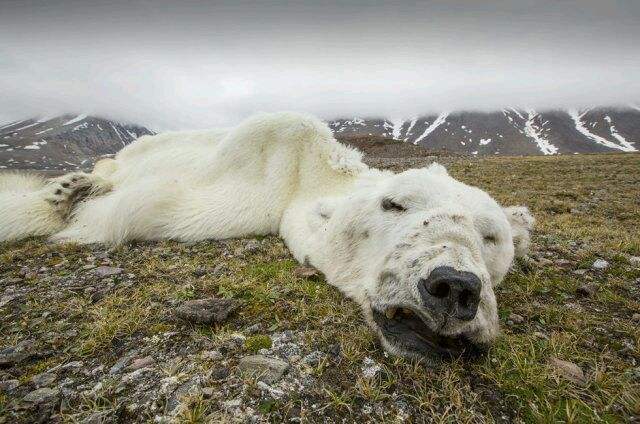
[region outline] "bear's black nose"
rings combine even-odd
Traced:
[[[426,279],[421,279],[418,287],[425,306],[431,308],[436,312],[443,315],[449,315],[463,321],[467,321],[471,320],[475,317],[480,299],[481,281],[476,275],[470,272],[460,271],[448,266],[441,266],[434,269]]]

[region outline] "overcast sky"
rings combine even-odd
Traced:
[[[544,108],[640,103],[640,1],[590,0],[432,1],[270,2],[216,1],[0,0],[0,121],[67,112],[84,112],[147,125],[155,129],[199,128],[231,125],[255,111],[296,110],[311,112],[326,118],[349,116],[408,117],[446,110],[467,109],[489,110],[508,106]]]

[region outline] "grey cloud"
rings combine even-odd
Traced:
[[[308,111],[326,117],[361,115],[411,116],[451,109],[493,109],[509,106],[546,108],[637,102],[640,97],[640,24],[640,1],[459,1],[426,2],[280,2],[54,1],[4,1],[0,6],[0,121],[34,115],[79,111],[142,123],[157,128],[193,128],[232,124],[252,112],[288,109]]]

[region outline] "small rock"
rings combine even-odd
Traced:
[[[319,275],[319,271],[315,268],[307,266],[299,266],[294,269],[294,274],[299,277],[302,278],[310,278],[315,277]]]
[[[337,343],[329,346],[328,345],[327,352],[335,356],[339,356],[341,353],[341,345]]]
[[[382,370],[381,366],[372,359],[370,357],[366,357],[363,361],[362,369],[363,377],[369,379],[374,377]]]
[[[90,298],[92,303],[96,303],[103,299],[109,292],[110,288],[108,287],[106,288],[99,289],[92,293],[91,292]]]
[[[569,361],[562,360],[556,357],[551,357],[549,360],[549,364],[557,371],[559,375],[576,384],[583,385],[587,382],[584,374],[581,368],[574,363]]]
[[[539,258],[537,261],[538,265],[542,267],[544,266],[548,266],[553,264],[553,261],[550,260],[546,258]]]
[[[9,294],[7,295],[3,295],[0,299],[0,307],[2,307],[16,299],[20,297],[20,295],[18,294]]]
[[[138,352],[135,350],[129,352],[124,356],[117,361],[116,362],[109,370],[109,374],[113,375],[118,373],[122,371],[129,362]]]
[[[212,276],[214,277],[218,277],[222,275],[226,272],[226,268],[224,264],[217,264],[219,265],[215,266],[211,273]]]
[[[159,383],[160,386],[159,393],[164,395],[168,395],[172,393],[177,388],[179,384],[179,380],[177,376],[173,375],[168,377],[163,378]]]
[[[213,351],[203,351],[201,355],[203,359],[216,361],[222,359],[223,357],[222,353],[216,350],[211,350]]]
[[[289,364],[279,359],[267,357],[262,355],[252,355],[240,359],[238,366],[239,370],[243,375],[255,378],[267,384],[272,384],[282,378],[282,377],[289,368]]]
[[[128,367],[129,370],[137,370],[143,368],[148,367],[154,364],[155,362],[154,358],[147,356],[148,357],[139,358],[135,359]]]
[[[289,362],[294,363],[296,363],[300,361],[302,356],[295,354],[288,357]]]
[[[242,404],[242,403],[241,399],[237,398],[235,399],[234,399],[222,402],[222,405],[223,409],[228,410],[232,410],[236,408],[239,408]]]
[[[545,334],[540,332],[535,331],[537,332],[533,332],[532,335],[540,339],[547,340],[548,338],[549,337]]]
[[[255,253],[259,251],[261,247],[260,243],[255,240],[248,240],[244,245],[239,247],[234,250],[234,255],[239,256]]]
[[[227,354],[232,351],[240,349],[243,345],[246,339],[242,334],[234,333],[226,340],[220,345],[218,350],[223,354]]]
[[[41,388],[28,393],[23,399],[23,401],[29,403],[38,404],[47,403],[53,401],[57,398],[60,393],[58,389],[46,388]]]
[[[593,296],[599,289],[598,285],[594,283],[583,283],[576,289],[576,293],[579,295],[585,296],[590,297],[588,296]]]
[[[254,253],[260,250],[261,246],[260,243],[256,240],[249,240],[244,246],[243,253],[248,254]]]
[[[554,264],[559,267],[562,268],[569,268],[573,265],[572,261],[565,259],[559,259],[555,261],[554,260]]]
[[[261,323],[256,323],[246,328],[244,332],[248,334],[254,334],[259,332],[262,328],[262,327]]]
[[[598,259],[594,261],[592,265],[592,268],[598,270],[603,270],[609,267],[609,262],[605,261],[607,260],[600,259]]]
[[[629,264],[635,267],[640,267],[640,257],[636,256],[631,256],[628,258]]]
[[[0,392],[10,392],[17,388],[20,384],[19,380],[15,379],[11,379],[11,380],[0,381]]]
[[[11,284],[15,284],[19,283],[23,281],[23,279],[19,277],[11,277],[13,278],[8,278],[4,280],[4,283]]]
[[[239,303],[233,299],[224,299],[211,298],[207,299],[202,299],[187,301],[177,307],[175,312],[177,317],[193,323],[206,324],[211,324],[217,322],[222,322],[234,311],[239,307]]]
[[[520,315],[515,313],[511,313],[508,318],[508,319],[514,323],[519,324],[524,322],[524,318]]]
[[[307,355],[302,359],[302,363],[303,363],[309,366],[315,366],[319,364],[321,360],[325,358],[326,354],[320,351],[315,350],[317,351],[312,352]]]
[[[10,347],[0,350],[0,366],[11,366],[19,363],[28,358],[34,354],[33,350],[34,342],[27,340],[21,342],[17,345],[13,347]]]
[[[95,376],[103,373],[105,368],[104,365],[100,365],[98,366],[92,370],[90,371],[91,375]]]
[[[586,274],[589,271],[586,269],[578,269],[571,272],[573,273],[573,274],[581,276]]]
[[[197,268],[191,273],[196,277],[201,277],[207,274],[208,272],[209,271],[205,268]]]
[[[632,316],[632,320],[636,322],[640,322],[640,313],[634,313]]]
[[[62,268],[68,265],[69,264],[68,261],[64,260],[54,265],[53,268],[57,269]]]
[[[262,391],[267,392],[274,398],[278,398],[283,397],[285,393],[283,391],[276,389],[265,383],[261,381],[257,382],[257,387],[261,389]]]
[[[45,387],[49,386],[55,381],[57,377],[54,373],[49,372],[45,372],[36,375],[32,377],[31,382],[37,387]]]
[[[634,368],[630,368],[625,371],[625,376],[630,379],[635,381],[640,382],[640,367],[636,367]]]
[[[210,398],[214,396],[220,390],[216,387],[203,387],[201,391],[202,395],[206,398]]]
[[[226,379],[230,374],[230,370],[225,367],[221,367],[223,368],[217,368],[211,371],[210,378],[215,381],[218,381]]]
[[[111,276],[119,275],[123,272],[122,268],[113,267],[109,266],[102,266],[95,268],[93,271],[98,277],[103,278]]]
[[[121,380],[124,384],[130,384],[135,383],[145,376],[143,375],[149,372],[151,372],[154,370],[147,368],[141,368],[126,374],[124,374]]]
[[[195,377],[180,385],[174,392],[167,401],[166,407],[168,411],[173,411],[179,406],[182,399],[189,394],[193,393],[199,390],[200,386],[197,378]]]

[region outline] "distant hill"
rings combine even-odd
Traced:
[[[492,112],[450,112],[405,119],[363,118],[343,118],[330,121],[329,125],[338,139],[364,151],[371,160],[401,158],[405,161],[424,156],[468,155],[472,156],[495,155],[535,155],[614,152],[634,152],[640,150],[640,108],[630,107],[625,109],[617,108],[596,108],[578,111],[544,111],[508,109]],[[52,118],[34,118],[0,125],[0,169],[31,169],[57,171],[88,169],[101,157],[112,155],[141,136],[155,134],[149,128],[85,115],[64,115]]]
[[[338,139],[367,136],[394,139],[422,146],[431,151],[444,151],[474,155],[535,155],[614,152],[631,152],[640,150],[640,108],[630,107],[626,108],[596,108],[577,111],[544,111],[508,109],[492,112],[456,112],[427,115],[410,119],[358,118],[345,118],[332,120],[329,125]]]
[[[52,118],[36,118],[0,125],[0,169],[74,170],[79,169],[90,169],[94,162],[104,156],[113,154],[142,135],[154,134],[154,132],[144,127],[83,115],[64,115]]]

